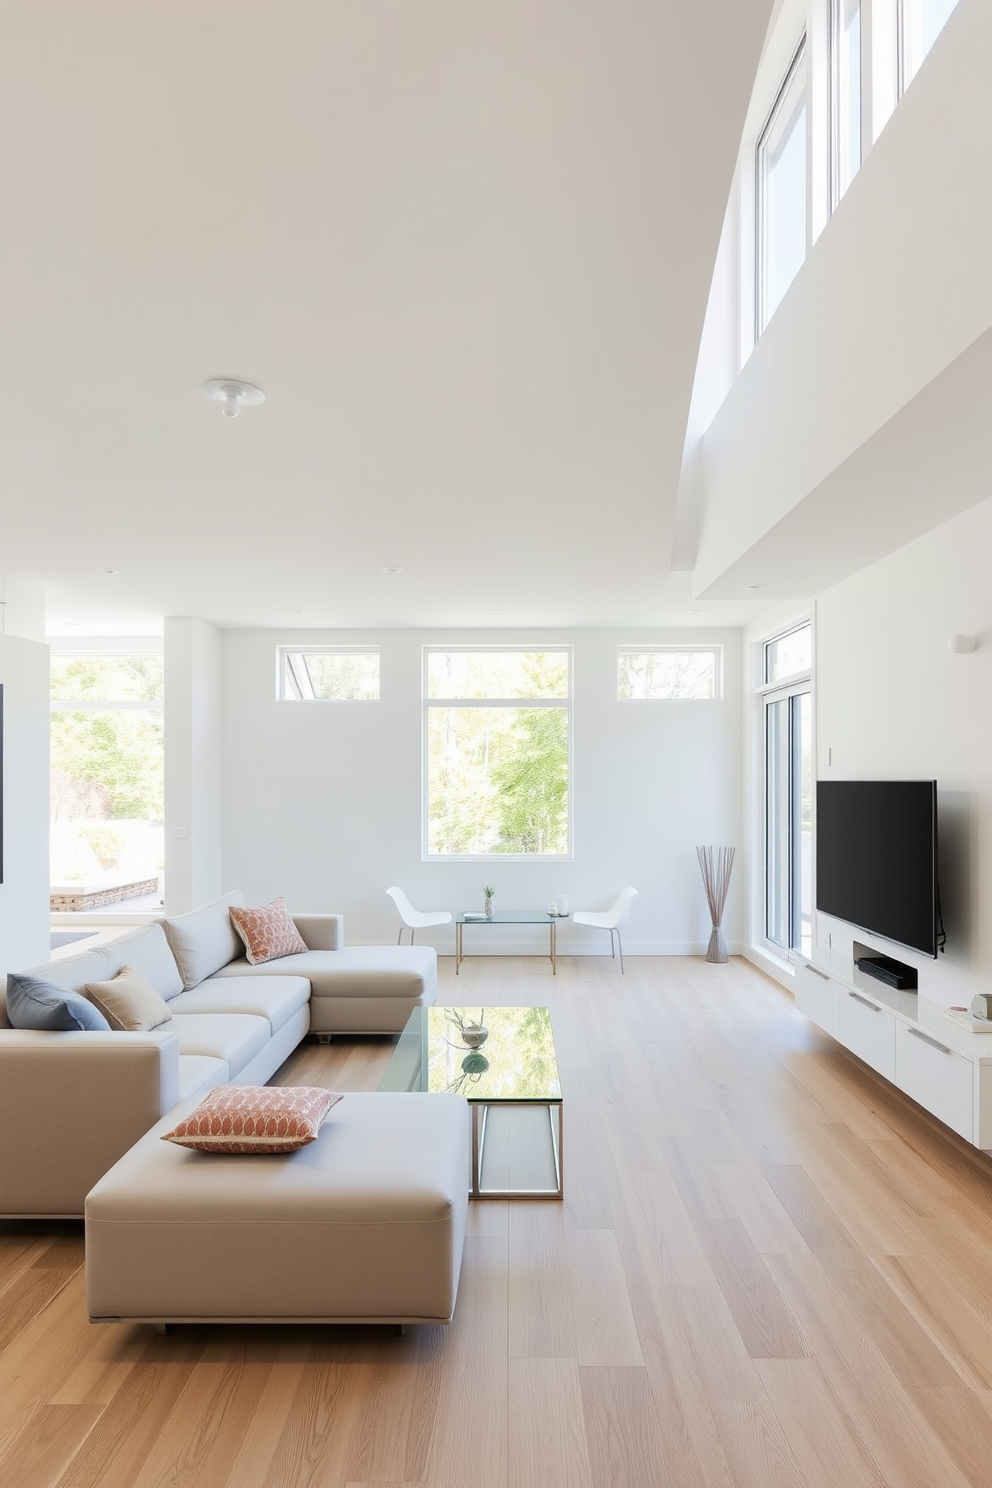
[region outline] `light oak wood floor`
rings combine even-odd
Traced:
[[[691,958],[628,958],[625,977],[610,959],[562,959],[556,979],[541,959],[469,959],[456,982],[450,959],[441,963],[443,1003],[551,1006],[565,1095],[565,1200],[473,1203],[454,1324],[395,1337],[390,1329],[186,1327],[164,1340],[141,1326],[87,1324],[83,1301],[81,1227],[74,1224],[0,1223],[0,1480],[11,1488],[313,1488],[785,1488],[988,1488],[992,1483],[992,1166],[812,1029],[783,990],[742,960],[717,968]],[[392,1044],[370,1037],[301,1047],[279,1078],[349,1090],[374,1088]]]

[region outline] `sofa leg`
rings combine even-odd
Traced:
[[[407,1329],[406,1325],[402,1323],[396,1323],[394,1326],[394,1332],[395,1336],[401,1337],[406,1335]]]
[[[332,1043],[333,1034],[326,1032],[318,1032],[316,1035],[317,1043],[324,1045]]]
[[[176,1324],[167,1322],[159,1322],[154,1325],[156,1334],[163,1336],[170,1336],[175,1334],[176,1330]]]

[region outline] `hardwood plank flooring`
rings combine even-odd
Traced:
[[[514,1488],[991,1488],[992,1464],[992,1160],[974,1152],[810,1026],[784,990],[742,960],[715,967],[695,958],[627,958],[625,977],[611,958],[545,960],[470,956],[456,981],[450,958],[440,964],[440,1001],[465,1006],[546,1004],[551,1008],[565,1098],[565,1201],[481,1201],[471,1206],[455,1322],[396,1337],[389,1328],[185,1327],[167,1339],[135,1325],[89,1325],[85,1313],[81,1225],[0,1220],[0,1481],[16,1488]],[[277,1078],[351,1091],[373,1089],[394,1045],[385,1037],[304,1044]]]

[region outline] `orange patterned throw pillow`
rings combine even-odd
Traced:
[[[308,948],[300,935],[283,899],[279,897],[267,905],[259,907],[230,906],[231,920],[245,945],[247,960],[254,966],[283,956],[305,952]]]
[[[161,1139],[197,1150],[230,1154],[291,1152],[313,1142],[327,1113],[343,1096],[318,1087],[259,1087],[224,1085],[216,1088],[186,1117]]]

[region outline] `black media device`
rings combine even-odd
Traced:
[[[873,953],[856,957],[855,964],[862,972],[897,990],[918,990],[918,977],[916,969],[887,956]]]
[[[937,880],[937,790],[935,781],[818,781],[817,788],[816,851],[816,909],[934,958],[938,947],[939,907]],[[906,972],[899,962],[887,967],[888,958],[871,954],[873,965],[860,968],[893,986],[907,984],[889,981],[889,976]]]

